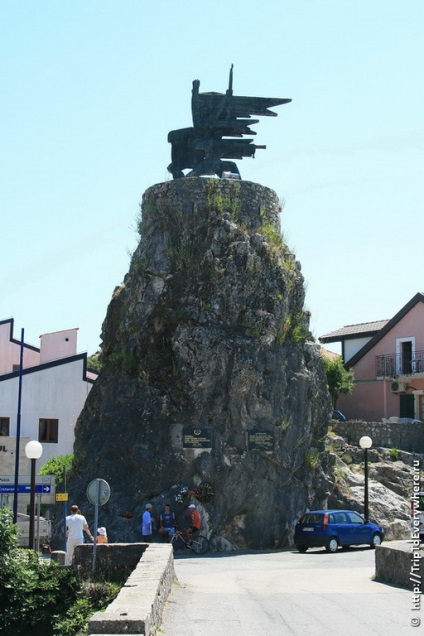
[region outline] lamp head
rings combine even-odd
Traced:
[[[368,436],[364,436],[360,438],[359,443],[362,449],[367,449],[371,448],[372,444],[372,439]]]
[[[29,442],[28,442],[25,447],[25,453],[28,459],[38,459],[41,457],[43,450],[42,445],[37,441],[33,440]]]

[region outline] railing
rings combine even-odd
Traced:
[[[417,351],[410,354],[406,355],[404,353],[376,356],[376,377],[393,377],[401,375],[411,375],[424,373],[424,351]]]

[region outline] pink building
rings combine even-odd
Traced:
[[[353,370],[355,379],[352,394],[339,396],[337,406],[348,419],[362,419],[368,421],[378,421],[382,419],[397,418],[418,419],[424,421],[424,294],[418,293],[390,320],[347,326],[327,334],[318,339],[323,343],[341,342],[343,359],[346,368]]]

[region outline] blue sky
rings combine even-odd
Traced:
[[[268,146],[238,164],[243,178],[273,188],[286,203],[281,219],[283,234],[302,265],[306,288],[306,308],[312,312],[311,328],[316,337],[347,324],[390,318],[418,291],[423,291],[423,249],[419,236],[422,228],[424,149],[423,115],[424,3],[420,0],[270,0],[260,3],[249,0],[207,1],[81,0],[1,0],[0,5],[0,73],[2,88],[0,131],[0,205],[2,224],[0,319],[15,318],[15,338],[24,327],[26,341],[37,346],[42,333],[79,326],[79,351],[96,352],[100,343],[101,327],[114,287],[122,281],[138,239],[136,227],[142,193],[150,186],[170,178],[166,168],[170,161],[169,131],[191,125],[190,101],[192,80],[200,79],[200,91],[226,91],[230,64],[234,63],[234,94],[291,98],[293,103],[277,107],[278,118],[261,118],[254,142]]]

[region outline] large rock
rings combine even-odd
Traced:
[[[75,456],[71,493],[80,505],[88,482],[97,476],[108,481],[112,492],[109,503],[101,509],[101,519],[113,541],[140,540],[139,519],[147,500],[153,501],[157,513],[168,499],[178,513],[181,508],[173,501],[178,482],[192,487],[207,481],[215,488],[214,502],[199,505],[203,518],[203,531],[213,536],[213,545],[221,550],[236,547],[264,548],[285,545],[297,516],[309,505],[322,505],[328,487],[320,467],[330,408],[321,358],[309,332],[309,314],[304,309],[304,288],[300,267],[281,236],[279,221],[280,206],[275,192],[251,182],[197,178],[188,178],[153,186],[144,193],[140,226],[141,240],[123,284],[115,289],[103,327],[102,358],[105,366],[87,400],[76,429]],[[211,449],[184,449],[182,428],[210,429]],[[252,450],[247,443],[247,432],[263,432],[271,445],[269,450]]]

